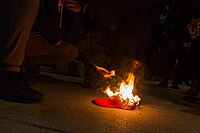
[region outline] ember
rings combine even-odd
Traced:
[[[106,107],[114,108],[129,109],[134,109],[138,104],[139,106],[139,101],[141,100],[138,95],[133,95],[134,85],[135,77],[133,73],[134,72],[130,72],[127,79],[122,81],[117,88],[117,89],[114,90],[116,91],[112,91],[113,88],[116,88],[116,87],[112,87],[111,85],[107,86],[105,90],[103,91],[107,96],[108,94],[109,98],[98,98],[93,101],[98,105]],[[100,72],[100,73],[104,75],[105,78],[111,78],[112,76],[116,76],[114,70],[110,71],[104,68],[96,66],[96,67]]]

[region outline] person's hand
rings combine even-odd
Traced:
[[[81,11],[81,6],[78,2],[77,0],[62,0],[63,5],[67,8],[69,8],[67,9],[73,11],[77,13]]]

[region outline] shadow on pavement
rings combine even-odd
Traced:
[[[144,84],[142,89],[139,92],[161,99],[167,101],[171,102],[175,104],[183,106],[189,109],[181,109],[181,111],[192,114],[200,116],[200,100],[199,96],[189,96],[184,93],[184,92],[168,89],[170,88],[158,87],[157,85],[151,84]]]

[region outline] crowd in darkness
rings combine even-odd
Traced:
[[[200,88],[200,11],[200,0],[154,0],[155,3],[150,5],[140,3],[140,9],[133,0],[127,0],[123,1],[117,0],[113,1],[101,0],[92,1],[88,0],[13,0],[5,1],[1,0],[0,3],[0,89],[0,98],[7,100],[16,102],[29,103],[41,102],[44,98],[43,94],[31,88],[30,84],[24,82],[23,75],[21,71],[21,66],[28,64],[50,64],[67,63],[75,60],[80,54],[80,48],[78,53],[78,49],[75,45],[79,35],[85,31],[89,34],[88,28],[91,28],[91,20],[86,15],[89,11],[92,18],[94,14],[100,18],[96,20],[106,24],[101,27],[103,31],[99,40],[108,56],[118,58],[118,55],[130,53],[131,56],[135,56],[143,62],[152,73],[160,77],[161,81],[159,84],[160,87],[167,87],[169,80],[173,80],[171,88],[175,89],[179,89],[179,84],[184,83],[191,87],[185,92],[189,95],[198,95]],[[145,12],[152,11],[149,17],[152,21],[152,25],[150,34],[151,38],[149,43],[143,38],[147,38],[147,33],[149,21],[145,21]],[[100,27],[96,22],[95,29]],[[89,9],[91,5],[95,8],[91,10]],[[97,53],[91,50],[85,52]],[[122,42],[123,40],[126,44],[126,47]],[[145,45],[141,45],[143,41]],[[97,45],[92,46],[97,48]],[[157,63],[154,63],[157,58]],[[106,10],[108,7],[110,10]],[[105,9],[100,9],[100,7]]]
[[[153,73],[156,73],[161,80],[161,81],[158,85],[162,87],[167,87],[170,79],[172,80],[172,84],[171,88],[176,89],[180,89],[178,85],[184,83],[191,87],[186,93],[190,95],[198,95],[200,90],[199,79],[200,68],[199,49],[200,45],[199,36],[199,24],[200,10],[197,5],[200,5],[200,2],[195,0],[189,1],[186,0],[182,1],[176,0],[172,0],[174,1],[169,1],[165,3],[161,3],[161,4],[157,6],[158,19],[157,24],[158,24],[157,31],[154,36],[152,48],[150,52],[155,52],[154,57],[155,60],[155,55],[159,55],[159,60],[156,66],[156,70],[153,66],[156,64],[148,64]]]

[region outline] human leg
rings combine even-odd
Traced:
[[[19,68],[22,63],[24,59],[25,50],[25,46],[27,41],[34,21],[36,17],[38,12],[39,0],[34,0],[36,1],[31,2],[27,0],[12,0],[8,1],[4,1],[4,3],[1,2],[1,8],[2,8],[0,24],[1,24],[1,30],[0,34],[1,34],[0,44],[1,50],[0,48],[1,57],[1,61],[0,63],[1,69],[11,71],[19,71]]]
[[[8,1],[0,1],[0,43],[0,80],[0,98],[11,101],[17,102],[30,103],[34,103],[39,102],[43,100],[43,95],[39,92],[32,89],[28,83],[25,83],[20,72],[20,67],[24,59],[25,49],[26,43],[28,39],[33,23],[37,15],[39,6],[39,0],[32,0],[34,1],[26,0],[10,0]]]
[[[191,67],[190,65],[190,70],[192,73],[192,82],[191,86],[187,91],[186,93],[190,95],[198,95],[200,91],[200,68],[199,70],[200,66],[200,51],[199,53],[200,48],[199,44],[200,42],[198,41],[197,41],[193,43],[191,49],[190,61]]]
[[[47,43],[49,42],[45,39],[43,39],[39,32],[34,32],[32,33],[31,34],[26,48],[26,52],[25,63],[30,64],[52,64],[65,63],[69,62],[74,61],[78,54],[78,51],[76,47],[71,44],[63,42],[57,46],[51,45]]]

